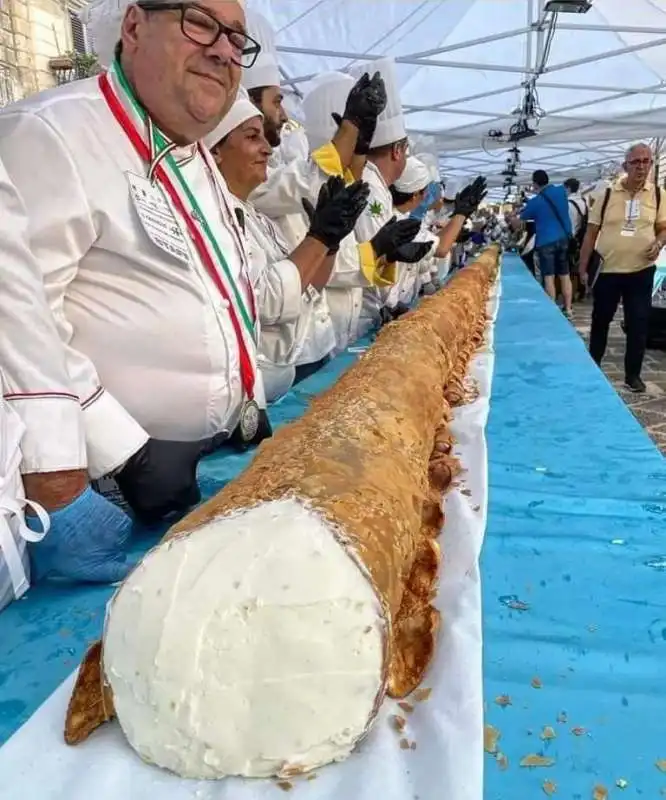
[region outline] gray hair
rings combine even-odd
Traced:
[[[638,143],[634,144],[626,151],[625,156],[625,161],[628,161],[634,152],[639,149],[648,149],[652,154],[652,149],[650,145],[643,142]]]

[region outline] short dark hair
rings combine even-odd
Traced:
[[[248,90],[248,94],[252,103],[260,110],[263,102],[263,97],[265,90],[269,87],[265,86],[257,87]]]
[[[399,207],[404,205],[414,198],[417,193],[405,193],[397,190],[393,184],[389,188],[393,201],[394,206]]]
[[[547,173],[543,170],[536,170],[533,174],[532,179],[533,183],[538,187],[542,188],[549,184],[549,177]]]
[[[564,185],[572,194],[576,194],[580,188],[580,181],[577,179],[572,177],[567,179],[564,183]]]

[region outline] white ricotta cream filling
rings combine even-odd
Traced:
[[[117,717],[130,744],[143,759],[188,778],[215,779],[230,776],[266,777],[310,770],[347,757],[368,726],[382,684],[384,623],[380,605],[368,579],[336,540],[329,522],[294,499],[283,499],[213,521],[187,537],[175,539],[154,549],[121,587],[109,607],[104,640],[104,670],[112,690]]]

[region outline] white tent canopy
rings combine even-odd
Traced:
[[[540,120],[538,137],[520,142],[522,167],[529,172],[540,166],[558,177],[576,173],[589,180],[600,177],[614,164],[620,164],[628,142],[662,136],[666,125],[666,0],[595,0],[588,14],[559,14],[550,44],[543,10],[546,0],[288,0],[247,0],[251,7],[267,16],[276,29],[285,87],[297,116],[299,94],[307,90],[310,79],[323,71],[340,70],[386,55],[396,57],[410,136],[417,139],[417,149],[437,151],[443,175],[500,174],[510,145],[489,138],[489,130],[507,131],[517,118],[511,112],[522,103],[524,82],[537,74],[538,104],[546,115]]]

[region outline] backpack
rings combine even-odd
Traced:
[[[579,248],[581,248],[589,219],[589,208],[587,202],[583,199],[584,209],[581,209],[575,201],[570,199],[569,204],[573,206],[579,214],[580,222],[577,230],[571,233],[578,243]]]

